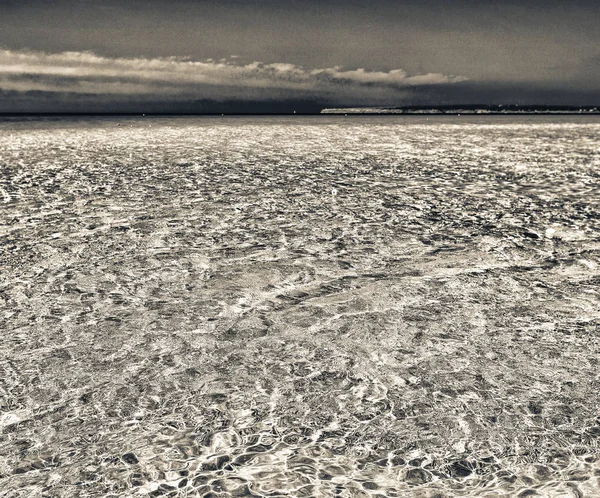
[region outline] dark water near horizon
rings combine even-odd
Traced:
[[[600,342],[600,118],[588,116],[317,116],[295,117],[159,117],[0,118],[0,496],[286,496],[311,497],[600,496]]]

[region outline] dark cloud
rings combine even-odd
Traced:
[[[196,61],[180,57],[158,58],[117,58],[103,57],[90,52],[67,52],[51,54],[37,51],[0,50],[0,89],[6,92],[28,93],[37,92],[104,96],[108,100],[128,97],[163,100],[208,99],[216,101],[251,100],[267,101],[272,100],[308,99],[330,101],[342,98],[355,104],[371,100],[383,100],[392,101],[399,98],[404,90],[436,85],[446,85],[464,81],[464,77],[435,73],[411,75],[402,70],[372,71],[361,68],[345,69],[341,67],[321,68],[307,68],[287,63],[270,63],[253,62],[244,64],[234,59]]]

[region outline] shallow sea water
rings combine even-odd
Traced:
[[[541,496],[600,496],[600,297],[600,119],[588,117],[321,117],[92,118],[2,119],[0,127],[0,495],[13,497],[160,496],[368,497]]]

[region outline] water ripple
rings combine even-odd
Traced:
[[[125,118],[131,126],[117,127],[114,118],[0,121],[0,267],[0,312],[4,318],[0,350],[0,488],[9,496],[296,496],[300,497],[595,496],[600,492],[598,339],[599,325],[600,206],[597,195],[600,123],[591,118],[477,119],[321,118]]]

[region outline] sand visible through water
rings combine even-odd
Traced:
[[[321,117],[89,118],[3,119],[0,123],[0,490],[2,496],[287,496],[310,497],[596,496],[600,494],[599,326],[600,322],[600,119],[588,117]]]

